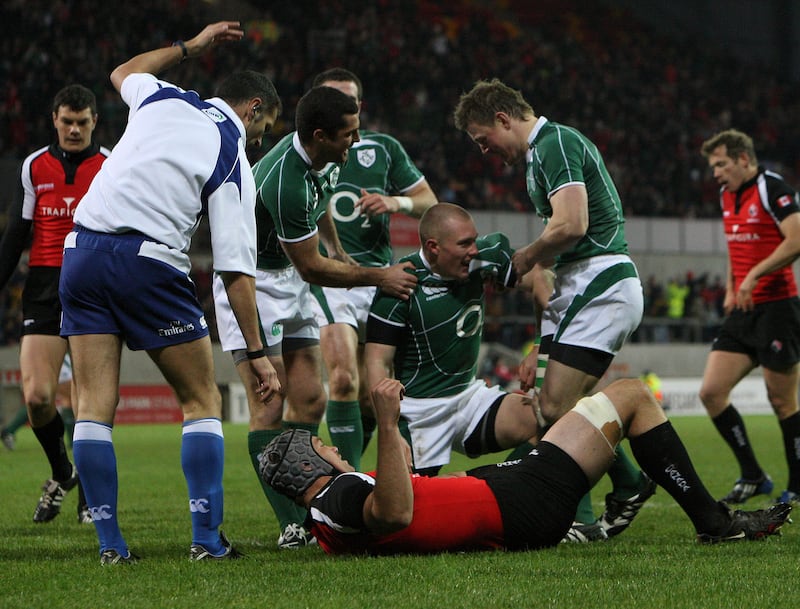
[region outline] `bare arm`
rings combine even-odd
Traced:
[[[20,200],[9,209],[7,216],[8,220],[6,228],[0,241],[0,289],[5,287],[18,265],[29,239],[33,222],[22,217],[22,201]]]
[[[177,65],[184,59],[183,50],[180,46],[171,46],[157,49],[140,54],[119,65],[111,74],[110,78],[113,85],[119,93],[122,83],[127,76],[133,73],[147,73],[156,75],[173,66]],[[240,23],[236,21],[223,21],[206,26],[198,35],[184,43],[186,49],[187,57],[195,57],[201,55],[215,46],[221,43],[240,40],[244,33],[239,27]]]
[[[407,262],[384,268],[353,266],[340,261],[322,256],[319,252],[319,239],[316,234],[309,238],[298,242],[282,242],[283,248],[292,263],[297,269],[304,281],[316,285],[332,287],[376,286],[395,297],[407,300],[417,282],[416,277],[403,269],[413,268],[413,263]]]
[[[234,272],[220,272],[230,304],[243,335],[248,352],[255,352],[263,349],[259,328],[260,324],[255,299],[255,281],[253,277],[242,273]],[[267,402],[280,391],[280,384],[277,373],[265,355],[254,359],[247,358],[250,368],[257,381],[255,391],[263,402]]]
[[[374,387],[383,379],[392,377],[393,362],[396,351],[396,346],[371,342],[366,342],[364,349],[364,359],[366,371],[366,381],[368,387]]]
[[[436,196],[427,181],[423,181],[401,195],[389,196],[369,192],[361,188],[361,197],[357,203],[361,208],[362,213],[372,216],[378,214],[403,212],[410,216],[418,218],[429,208],[438,203]],[[411,210],[403,210],[403,198],[411,199]]]
[[[537,336],[541,339],[541,323],[543,312],[547,307],[549,299],[553,292],[555,275],[551,269],[537,263],[531,271],[524,278],[532,283],[532,291],[534,298],[534,312]],[[521,389],[526,392],[535,387],[538,368],[538,355],[539,349],[537,345],[520,363],[518,369],[518,374]]]
[[[393,379],[385,378],[372,388],[371,395],[376,414],[377,428],[377,459],[375,488],[365,501],[363,511],[364,524],[370,531],[381,534],[386,534],[405,528],[411,523],[413,515],[413,492],[406,459],[406,444],[400,433],[398,425],[400,405],[404,389],[401,383]]]
[[[752,310],[754,305],[752,298],[752,294],[760,278],[768,274],[793,263],[800,255],[800,213],[793,213],[785,218],[780,224],[780,229],[783,235],[784,239],[771,254],[752,267],[740,284],[736,296],[736,307],[746,310]]]
[[[357,265],[356,261],[351,258],[344,249],[339,238],[334,219],[333,219],[330,206],[326,213],[319,219],[318,223],[319,237],[327,252],[328,257],[352,265]]]
[[[558,190],[552,197],[550,201],[553,210],[553,214],[539,237],[531,244],[516,251],[513,257],[513,264],[518,276],[523,276],[537,263],[554,259],[560,254],[568,250],[574,245],[586,234],[589,225],[588,210],[588,196],[584,185],[571,185]]]

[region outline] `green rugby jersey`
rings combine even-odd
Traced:
[[[333,192],[340,168],[335,164],[330,164],[319,172],[312,170],[309,160],[294,131],[281,139],[253,168],[257,191],[256,219],[257,223],[257,245],[258,249],[257,266],[261,269],[281,269],[292,265],[281,246],[281,241],[298,242],[311,237],[317,230],[317,223],[327,209],[327,203]]]
[[[584,184],[587,192],[589,223],[587,234],[569,250],[557,257],[557,264],[605,254],[629,254],[624,232],[624,218],[620,198],[597,147],[581,133],[575,129],[539,117],[530,147],[526,171],[527,191],[537,213],[546,223],[552,215],[553,211],[549,201],[551,194],[563,186],[571,184]]]
[[[392,256],[389,228],[390,214],[384,214],[373,216],[362,215],[355,205],[361,195],[361,189],[382,195],[401,194],[419,184],[425,178],[411,160],[399,141],[388,135],[371,131],[360,131],[361,140],[353,145],[346,163],[342,166],[335,192],[329,202],[340,240],[345,251],[362,266],[385,266],[391,262]]]
[[[415,266],[414,273],[418,279],[418,285],[409,301],[403,301],[379,291],[372,305],[367,327],[367,341],[395,346],[394,376],[404,384],[406,395],[417,398],[430,398],[453,395],[467,388],[475,378],[484,318],[484,282],[488,279],[505,286],[513,286],[516,280],[511,263],[512,250],[507,237],[500,233],[494,233],[477,239],[479,254],[471,261],[468,279],[462,282],[444,279],[430,270],[419,252],[405,257],[401,261],[411,261]]]

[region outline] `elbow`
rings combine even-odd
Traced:
[[[564,234],[565,238],[574,243],[578,241],[584,237],[588,230],[588,223],[581,222],[579,223],[571,224],[564,226]]]
[[[303,269],[297,268],[298,273],[304,282],[311,284],[318,284],[313,273],[308,271],[307,269]]]
[[[306,283],[319,285],[321,277],[314,267],[314,266],[302,260],[300,264],[298,264],[293,262],[298,273]]]
[[[121,90],[122,83],[128,74],[127,68],[125,67],[126,63],[116,67],[112,72],[109,77],[112,84],[117,92],[120,92]]]
[[[408,509],[399,510],[395,510],[390,513],[376,515],[372,529],[376,532],[384,535],[396,532],[406,528],[411,524],[413,517],[413,508],[409,507]]]

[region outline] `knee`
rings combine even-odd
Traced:
[[[727,394],[722,392],[717,389],[704,385],[701,386],[698,396],[701,402],[707,411],[712,415],[719,414],[727,405]]]
[[[617,382],[622,383],[625,395],[630,396],[630,402],[638,408],[646,408],[661,411],[662,409],[658,401],[653,393],[646,383],[639,379],[625,379]]]
[[[222,412],[222,398],[218,387],[214,384],[202,392],[192,397],[187,397],[179,396],[180,404],[183,411],[185,420],[210,417],[217,418],[221,418]]]
[[[321,383],[307,381],[302,388],[296,391],[290,386],[288,400],[290,414],[293,420],[308,421],[317,421],[321,420],[325,412],[326,406],[326,395]]]
[[[25,403],[32,417],[38,417],[48,414],[55,410],[55,393],[52,388],[45,385],[36,384],[25,389],[24,396]]]
[[[705,386],[701,386],[698,395],[700,400],[706,408],[715,401],[715,392],[714,392]]]
[[[792,396],[778,395],[768,391],[768,398],[772,408],[780,421],[791,416],[798,411],[798,405],[796,397]]]
[[[546,423],[551,424],[555,422],[569,410],[575,404],[563,404],[561,400],[556,399],[546,391],[542,390],[539,395],[539,406],[540,412]]]
[[[357,399],[358,395],[358,378],[357,373],[342,366],[335,366],[329,372],[328,380],[330,393],[332,398],[341,401],[351,401]]]

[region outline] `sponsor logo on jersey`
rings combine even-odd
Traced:
[[[205,108],[201,110],[215,122],[220,123],[224,122],[227,120],[225,115],[220,111],[215,108],[211,107],[209,108]]]
[[[774,352],[776,353],[780,353],[782,351],[783,347],[782,341],[776,339],[775,338],[770,345],[770,349]]]
[[[795,198],[787,194],[780,197],[777,202],[780,208],[781,207],[782,208],[792,204]]]
[[[368,168],[372,166],[376,160],[376,154],[374,149],[359,149],[356,156],[359,164],[366,168]]]
[[[62,200],[65,206],[59,207],[37,206],[37,213],[39,216],[58,217],[73,217],[76,210],[72,208],[72,204],[76,201],[76,197],[63,197]]]
[[[164,337],[175,336],[194,331],[196,326],[191,322],[184,324],[178,321],[171,321],[169,328],[158,329],[158,335]]]
[[[29,318],[23,320],[23,326],[27,327],[35,323],[35,319]]]
[[[483,324],[483,309],[481,305],[477,304],[465,308],[456,321],[456,336],[460,338],[468,338],[476,334],[481,331]]]
[[[274,323],[271,328],[271,335],[274,336],[278,336],[281,334],[282,330],[282,324],[280,323]]]
[[[754,203],[749,206],[748,211],[748,215],[752,218],[757,217],[758,215],[758,209],[757,205]]]
[[[199,320],[199,324],[202,330],[207,328],[207,323],[204,316],[201,316]]]
[[[449,288],[446,286],[436,286],[422,285],[421,290],[426,297],[426,300],[432,300],[440,297],[445,295],[449,292]]]
[[[36,185],[35,189],[37,194],[39,194],[43,192],[51,191],[55,189],[55,187],[54,183],[42,183],[44,184],[40,184]]]
[[[727,241],[741,242],[756,241],[760,240],[760,236],[756,233],[738,233],[734,232],[736,233],[726,235]]]

